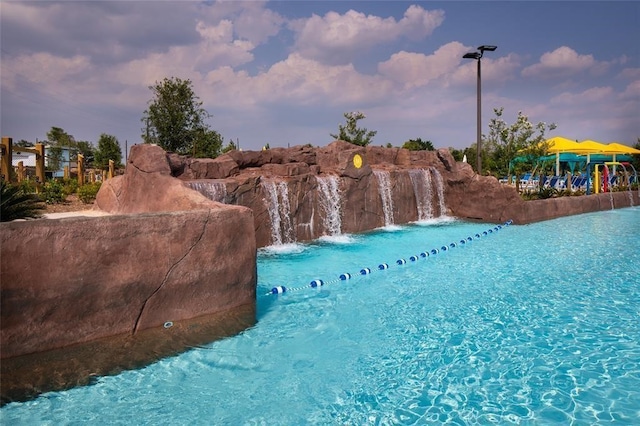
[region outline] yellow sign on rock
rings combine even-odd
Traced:
[[[353,162],[354,166],[358,169],[362,167],[363,161],[362,157],[358,154],[355,154],[353,158]]]

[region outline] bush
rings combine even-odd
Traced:
[[[21,186],[8,184],[4,180],[0,184],[0,221],[4,222],[19,219],[40,217],[40,213],[44,208],[42,201],[37,194],[25,192]]]
[[[78,197],[82,202],[86,204],[90,204],[94,202],[97,194],[101,186],[101,182],[95,182],[79,187],[77,191]]]
[[[66,200],[66,196],[64,192],[64,188],[62,184],[57,180],[53,179],[46,182],[41,193],[41,197],[46,203],[50,204],[61,203]]]
[[[18,185],[22,191],[26,194],[30,194],[38,192],[37,191],[37,185],[35,180],[27,179],[23,179]]]
[[[546,199],[551,198],[558,194],[558,192],[555,188],[549,187],[545,188],[545,186],[538,191],[538,198],[541,199]]]
[[[65,179],[62,181],[63,189],[63,194],[66,196],[76,193],[78,189],[78,183],[77,179]]]

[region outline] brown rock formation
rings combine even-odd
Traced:
[[[273,233],[285,233],[281,242],[302,241],[317,238],[329,232],[324,224],[327,214],[322,205],[323,201],[318,181],[332,176],[339,180],[341,233],[363,232],[385,225],[383,204],[373,169],[389,172],[393,207],[393,221],[398,224],[407,223],[418,219],[417,207],[420,201],[410,174],[418,170],[428,170],[442,179],[445,209],[434,206],[434,216],[447,214],[466,219],[495,223],[513,220],[518,224],[561,216],[564,206],[572,206],[569,211],[576,212],[593,211],[595,197],[571,197],[571,201],[546,200],[538,203],[524,202],[513,187],[502,185],[495,178],[476,175],[469,164],[456,162],[448,150],[428,151],[410,151],[398,148],[361,147],[342,141],[336,141],[324,147],[297,146],[288,149],[278,148],[261,151],[233,151],[215,160],[202,160],[173,156],[170,161],[174,176],[188,183],[196,176],[202,185],[215,184],[224,187],[226,203],[245,206],[253,209],[258,247],[275,243]],[[277,197],[278,205],[282,210],[277,218],[281,226],[273,225],[274,205],[270,204],[273,200],[274,183],[279,191]],[[226,169],[206,167],[212,161],[227,164]],[[356,167],[353,160],[357,154],[362,160],[362,166]],[[613,195],[621,200],[620,205],[625,205],[625,196]]]

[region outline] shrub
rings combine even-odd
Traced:
[[[78,189],[78,183],[77,179],[65,179],[62,181],[63,187],[63,192],[65,196],[65,197],[72,194],[76,193]]]
[[[554,197],[558,192],[555,188],[549,187],[545,188],[545,187],[539,189],[538,194],[538,198],[541,199],[546,199]]]
[[[61,203],[66,200],[66,196],[64,192],[64,188],[62,184],[57,180],[53,179],[46,182],[41,193],[41,197],[46,203],[50,204]]]
[[[90,204],[94,202],[97,194],[101,186],[101,182],[95,182],[79,187],[77,193],[78,193],[78,197],[82,202],[86,204]]]
[[[0,184],[0,221],[4,222],[19,219],[40,217],[40,211],[45,208],[38,194],[25,192],[21,186],[7,184],[4,180]]]

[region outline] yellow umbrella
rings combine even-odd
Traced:
[[[554,153],[569,152],[574,152],[580,148],[579,143],[573,140],[568,139],[563,137],[558,136],[545,140],[548,145],[548,152]]]
[[[549,145],[548,152],[556,153],[556,175],[559,175],[560,167],[560,153],[564,153],[587,154],[599,151],[596,146],[583,145],[575,141],[559,136],[551,138],[546,141]],[[590,141],[596,144],[596,142]]]
[[[606,154],[640,154],[640,150],[615,142],[605,145],[605,149],[603,152]]]
[[[579,143],[580,147],[583,151],[579,153],[601,153],[605,150],[607,145],[591,140],[585,140]]]
[[[591,162],[590,161],[590,153],[602,153],[606,147],[606,145],[592,140],[585,140],[579,143],[583,151],[579,154],[587,154],[587,163]]]

